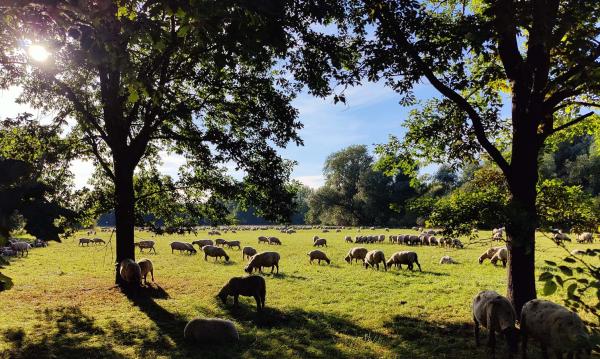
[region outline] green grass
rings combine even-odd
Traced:
[[[29,257],[15,259],[1,272],[13,278],[15,286],[12,290],[0,293],[0,357],[73,358],[106,357],[255,358],[311,357],[394,358],[485,358],[485,347],[476,348],[473,341],[470,308],[472,298],[479,290],[492,289],[505,294],[506,270],[488,263],[479,266],[477,258],[487,245],[481,244],[458,250],[433,247],[410,247],[388,244],[366,244],[366,248],[383,250],[387,257],[396,251],[411,249],[418,253],[423,273],[401,270],[377,271],[346,263],[342,258],[353,245],[342,242],[345,234],[356,235],[355,231],[323,234],[315,230],[288,235],[272,231],[247,231],[222,235],[227,239],[236,239],[261,251],[274,250],[281,254],[280,275],[265,274],[268,286],[265,313],[256,313],[254,299],[242,297],[240,307],[224,306],[214,297],[220,288],[230,277],[244,275],[240,250],[228,250],[232,260],[228,263],[205,261],[200,253],[195,256],[172,254],[168,243],[173,240],[195,240],[194,236],[167,235],[156,238],[158,254],[138,254],[138,258],[149,257],[154,262],[156,282],[140,297],[130,299],[113,286],[114,245],[82,247],[73,239],[31,251]],[[197,316],[226,318],[235,321],[241,336],[239,344],[222,346],[197,346],[183,341],[183,329],[187,321]],[[312,238],[316,233],[328,239],[329,247],[323,250],[332,258],[332,265],[309,265],[306,253],[312,249]],[[554,246],[549,239],[538,235],[538,272],[543,269],[543,259],[563,258],[564,252]],[[257,245],[257,235],[274,235],[282,239],[283,246]],[[459,265],[438,265],[439,258],[447,254],[459,261]],[[150,233],[140,232],[137,239],[151,239]],[[551,299],[558,301],[564,293],[559,290]],[[415,233],[409,230],[394,230],[386,233]],[[98,236],[108,240],[110,234],[98,232]],[[504,351],[504,343],[500,340],[499,351]],[[205,231],[196,238],[208,238]]]

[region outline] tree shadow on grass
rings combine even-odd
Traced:
[[[84,314],[78,307],[70,306],[36,311],[40,318],[33,334],[28,336],[21,328],[13,328],[5,331],[3,340],[10,344],[10,348],[0,353],[0,358],[47,358],[51,357],[64,358],[126,358],[120,354],[112,350],[111,345],[103,341],[99,342],[89,340],[95,336],[103,337],[105,333],[103,329],[97,326],[93,318]]]

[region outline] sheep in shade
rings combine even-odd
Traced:
[[[247,246],[242,248],[242,258],[246,260],[246,256],[249,259],[257,253],[256,249],[255,249],[251,247]]]
[[[231,278],[228,282],[220,291],[217,296],[221,299],[224,304],[226,304],[228,296],[234,296],[234,305],[238,306],[239,295],[254,297],[257,307],[258,312],[263,309],[265,305],[266,293],[266,283],[263,277],[255,275],[244,277],[237,277]]]
[[[141,276],[143,280],[144,284],[147,284],[147,276],[149,272],[151,275],[152,282],[154,282],[153,268],[153,264],[151,260],[149,259],[143,258],[145,259],[142,259],[137,262],[141,270]]]
[[[509,349],[510,355],[517,353],[518,345],[518,331],[515,326],[516,316],[515,310],[508,299],[500,295],[494,291],[482,291],[475,296],[472,307],[474,324],[475,324],[474,331],[476,345],[479,346],[479,339],[480,325],[488,329],[488,345],[492,352],[492,357],[495,357],[495,334],[499,333],[505,336]]]
[[[239,341],[239,334],[233,322],[226,320],[214,318],[195,318],[188,322],[184,329],[184,339],[188,341],[205,344],[214,344]]]

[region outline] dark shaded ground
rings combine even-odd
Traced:
[[[154,299],[168,299],[168,294],[161,287],[143,288],[141,293],[126,294],[131,301],[154,322],[155,328],[126,328],[117,322],[111,322],[108,328],[100,328],[92,317],[86,315],[77,307],[61,307],[39,311],[37,334],[28,337],[20,328],[3,332],[4,339],[12,345],[9,350],[0,353],[0,358],[120,358],[124,357],[111,349],[114,344],[135,347],[136,356],[150,358],[158,356],[181,358],[277,358],[288,357],[311,358],[339,358],[343,357],[360,358],[375,358],[380,356],[370,351],[368,343],[375,343],[387,349],[395,358],[486,358],[485,346],[476,349],[472,335],[473,326],[469,323],[453,325],[434,323],[411,317],[396,316],[381,324],[388,334],[373,331],[362,327],[345,318],[329,314],[298,309],[283,311],[268,307],[259,314],[252,303],[241,303],[239,307],[229,305],[221,307],[237,322],[240,335],[240,343],[220,346],[199,346],[184,341],[183,332],[187,319],[165,310]],[[498,340],[497,358],[506,357],[504,340]],[[483,344],[487,334],[483,331]],[[537,358],[533,351],[529,357]]]

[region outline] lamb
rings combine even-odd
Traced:
[[[490,260],[492,264],[496,265],[499,260],[503,262],[503,267],[506,267],[506,264],[508,260],[508,252],[506,248],[507,247],[503,247],[498,250]]]
[[[230,342],[237,342],[239,339],[239,334],[233,322],[226,320],[214,318],[195,318],[188,322],[184,330],[184,339],[190,341],[208,344]]]
[[[474,331],[476,345],[479,346],[479,337],[480,325],[488,329],[488,344],[492,353],[492,357],[495,357],[495,334],[497,332],[505,336],[509,349],[509,357],[516,353],[518,348],[518,331],[515,327],[516,314],[514,309],[509,300],[494,291],[482,291],[474,298],[472,310],[473,312],[473,319],[475,324]]]
[[[387,267],[385,258],[384,253],[380,250],[372,250],[367,253],[365,257],[364,264],[365,268],[368,269],[370,265],[373,268],[377,268],[378,271],[379,269],[379,263],[383,263],[384,270],[387,271]]]
[[[244,260],[247,256],[249,259],[257,253],[256,249],[247,246],[242,249],[242,257]]]
[[[279,263],[280,257],[279,253],[275,252],[263,252],[255,255],[251,258],[249,263],[244,269],[247,273],[251,274],[254,269],[258,269],[262,274],[262,267],[271,267],[271,273],[273,273],[275,267],[277,270],[277,274],[279,270]]]
[[[402,251],[394,253],[388,260],[386,266],[391,268],[392,265],[397,266],[402,270],[402,264],[406,264],[408,268],[412,271],[413,269],[413,263],[417,264],[419,271],[422,271],[420,265],[418,261],[418,257],[416,253],[411,251]]]
[[[548,358],[547,349],[553,350],[558,358],[562,358],[563,351],[568,353],[568,358],[572,358],[574,353],[580,350],[585,350],[589,356],[591,351],[590,338],[585,325],[577,314],[558,304],[545,300],[535,299],[528,302],[523,306],[521,314],[522,350],[523,358],[527,357],[527,340],[529,336],[539,341],[544,359]]]
[[[149,259],[143,258],[145,259],[141,259],[137,262],[141,270],[141,277],[143,278],[144,284],[147,284],[147,274],[150,273],[151,275],[152,281],[154,282],[153,268],[153,264],[151,260]]]
[[[348,243],[353,243],[353,241],[351,237],[352,236],[345,236],[345,242]]]
[[[180,242],[174,241],[176,242],[171,242],[170,245],[172,249],[173,254],[174,250],[178,250],[181,252],[180,253],[184,251],[188,252],[189,254],[193,254],[197,253],[196,249],[194,248],[192,244],[184,242]]]
[[[121,261],[119,267],[119,274],[123,281],[131,285],[140,287],[142,275],[140,265],[131,259],[127,258]]]
[[[322,259],[324,261],[328,264],[330,264],[330,260],[325,253],[319,250],[314,250],[306,254],[309,256],[309,263],[312,264],[313,260],[317,260],[319,265],[320,264]]]
[[[280,245],[282,244],[280,240],[276,237],[269,237],[268,242],[269,240],[269,245],[273,244],[276,245]]]
[[[352,264],[352,262],[353,258],[356,263],[359,259],[363,261],[363,263],[365,262],[365,258],[369,250],[363,247],[355,247],[351,249],[350,250],[345,258],[345,261],[351,264]]]
[[[593,243],[593,234],[589,232],[585,232],[578,235],[577,240],[578,243]]]
[[[269,243],[269,242],[268,238],[263,236],[259,236],[258,239],[258,243],[265,242],[265,243]]]
[[[327,247],[327,240],[323,238],[320,238],[315,241],[313,245],[315,247],[323,246]]]
[[[85,244],[89,246],[90,242],[91,244],[91,239],[87,238],[80,238],[79,240],[79,244],[77,245],[82,246]]]
[[[218,246],[224,246],[227,242],[226,240],[221,238],[217,238],[215,241],[215,245]]]
[[[478,258],[479,264],[481,264],[483,263],[485,259],[489,259],[493,258],[497,251],[498,251],[503,248],[507,248],[505,247],[492,247],[487,250]]]
[[[228,282],[220,291],[217,296],[221,299],[224,304],[227,304],[227,300],[228,296],[234,296],[234,305],[238,307],[238,300],[240,295],[254,297],[257,306],[257,310],[260,311],[264,308],[266,296],[266,283],[263,277],[255,275],[244,277],[237,277],[231,278]]]
[[[90,240],[91,243],[96,244],[104,244],[106,243],[103,239],[99,238],[94,238]]]
[[[225,244],[227,247],[231,249],[231,248],[236,247],[239,249],[241,249],[240,241],[227,241]]]
[[[11,249],[18,253],[21,253],[22,258],[26,253],[28,256],[28,252],[31,248],[31,246],[29,243],[20,241],[18,242],[14,242],[10,244]]]
[[[197,245],[200,249],[204,246],[209,245],[214,245],[214,242],[210,239],[200,239],[202,240],[197,240],[192,242],[192,245]]]
[[[449,256],[443,256],[440,260],[439,264],[459,264],[454,259]]]
[[[203,247],[202,246],[202,250],[205,254],[205,262],[209,256],[215,258],[215,263],[218,258],[224,257],[225,261],[229,261],[229,257],[226,253],[223,248],[215,246],[208,245]]]

